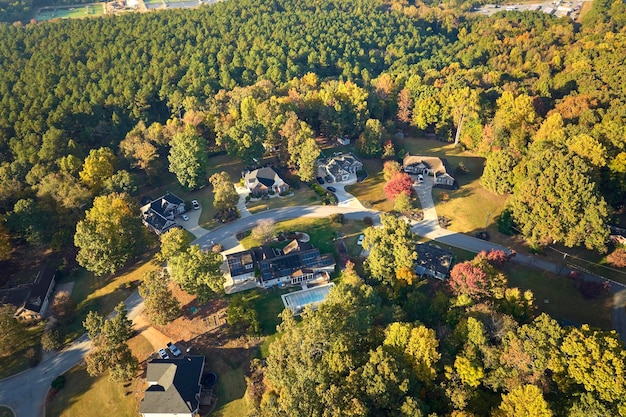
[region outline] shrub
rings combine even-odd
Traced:
[[[609,255],[607,257],[607,261],[611,266],[615,267],[622,268],[626,267],[626,250],[623,248],[618,248]]]
[[[344,215],[341,213],[334,213],[329,216],[329,219],[332,223],[343,224],[344,219]]]
[[[584,281],[580,283],[578,290],[584,299],[593,299],[598,298],[608,293],[610,288],[610,285],[608,281],[601,282],[589,281]]]
[[[515,234],[513,221],[511,211],[506,208],[499,216],[497,221],[498,227],[498,231],[503,234],[511,236],[511,235]]]
[[[51,386],[53,389],[60,390],[64,388],[66,381],[66,379],[64,375],[59,375],[61,376],[56,377],[51,384]]]
[[[362,221],[365,226],[373,226],[373,222],[374,224],[372,217],[369,216],[365,216]]]
[[[45,331],[44,332],[41,339],[42,348],[47,351],[58,350],[63,346],[62,339],[62,332],[60,326],[56,325],[51,328]]]

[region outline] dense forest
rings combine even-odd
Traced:
[[[596,0],[581,24],[539,13],[506,12],[489,17],[464,15],[467,4],[365,0],[245,0],[220,2],[212,7],[44,23],[0,25],[0,261],[11,260],[15,247],[63,250],[77,246],[79,263],[99,275],[114,273],[143,251],[144,231],[137,217],[137,188],[155,183],[168,168],[189,190],[206,185],[207,153],[223,151],[249,165],[270,149],[279,149],[281,163],[297,169],[302,180],[311,181],[318,151],[315,136],[354,138],[362,157],[395,157],[391,140],[397,131],[426,132],[444,141],[455,141],[487,158],[482,183],[492,193],[508,195],[507,218],[533,246],[555,242],[605,252],[611,216],[623,208],[626,185],[626,6],[620,1]],[[498,269],[503,260],[485,253],[470,263],[459,264],[449,288],[426,295],[419,287],[397,279],[403,268],[377,269],[374,256],[366,266],[366,282],[350,270],[328,304],[297,326],[285,316],[282,336],[273,346],[267,365],[255,368],[261,389],[251,397],[259,413],[270,416],[382,415],[399,416],[439,415],[570,416],[624,415],[624,350],[617,337],[587,328],[565,329],[546,316],[533,317],[532,295],[505,289],[506,279]],[[370,228],[364,243],[375,248],[375,239]],[[211,177],[215,188],[226,179]]]

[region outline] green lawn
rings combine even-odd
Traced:
[[[90,310],[97,311],[101,314],[108,315],[120,301],[124,300],[131,294],[133,289],[125,287],[130,283],[141,280],[145,272],[156,269],[157,265],[152,262],[154,253],[150,253],[124,269],[114,277],[98,277],[81,268],[75,274],[63,277],[60,282],[74,281],[74,286],[71,297],[78,302],[77,319],[68,326],[68,332],[65,339],[69,342],[84,333],[82,322]]]
[[[218,397],[218,403],[215,412],[211,415],[223,417],[236,417],[245,416],[247,410],[244,397],[246,389],[246,385],[243,366],[237,366],[233,367],[224,361],[211,355],[207,355],[206,360],[205,369],[215,372],[218,376],[218,381],[214,388],[214,392]]]
[[[25,337],[21,341],[20,345],[8,355],[0,357],[0,379],[16,374],[25,370],[32,364],[34,359],[40,357],[41,351],[40,341],[43,330],[43,324],[38,324],[25,329]]]
[[[93,3],[78,6],[53,8],[42,8],[35,19],[40,21],[54,19],[72,19],[79,18],[100,16],[105,14],[104,3]]]
[[[465,174],[453,174],[460,186],[459,190],[448,190],[440,188],[433,188],[433,197],[438,215],[452,219],[449,229],[463,233],[472,233],[483,230],[488,226],[488,231],[494,234],[497,230],[495,220],[502,210],[507,196],[497,196],[487,191],[481,186],[479,181],[483,171],[485,159],[456,147],[452,144],[426,139],[406,138],[397,141],[398,146],[413,154],[436,156],[447,159],[451,169],[455,170],[462,162],[469,171]]]
[[[567,320],[577,323],[587,323],[593,326],[608,330],[612,327],[611,323],[610,296],[594,300],[586,300],[582,297],[572,281],[564,277],[553,274],[519,266],[515,264],[506,264],[505,273],[509,280],[509,287],[518,287],[524,290],[528,289],[532,291],[535,297],[535,304],[538,311],[547,313],[557,320]]]
[[[253,214],[263,211],[270,210],[282,207],[304,206],[319,205],[321,201],[320,197],[309,187],[304,185],[297,190],[295,190],[293,195],[282,197],[274,197],[267,200],[261,200],[247,203],[248,210]]]
[[[353,195],[366,207],[381,211],[389,211],[393,210],[393,203],[386,198],[384,192],[385,183],[382,170],[383,164],[381,160],[375,159],[363,159],[364,167],[368,174],[367,178],[361,182],[351,185],[345,187],[346,191]]]
[[[56,396],[47,408],[46,417],[112,417],[139,417],[137,397],[131,393],[135,387],[136,381],[126,388],[122,383],[108,381],[108,373],[97,377],[90,377],[83,367],[75,367],[66,373],[66,385]]]
[[[0,417],[15,417],[15,415],[12,411],[12,410],[4,406],[0,406]]]

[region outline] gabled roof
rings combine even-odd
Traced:
[[[287,255],[288,254],[292,252],[309,250],[313,248],[312,244],[308,242],[302,242],[297,239],[293,239],[283,250],[283,254]]]
[[[235,277],[241,275],[249,273],[254,269],[254,265],[256,260],[255,254],[253,250],[249,250],[226,255],[226,259],[228,267],[231,277]],[[248,266],[252,264],[252,267]]]
[[[23,308],[42,314],[41,309],[43,305],[45,298],[49,291],[55,277],[56,270],[48,265],[45,265],[39,272],[31,288],[31,291]]]
[[[419,274],[433,275],[437,278],[442,279],[447,278],[451,269],[454,256],[452,252],[435,245],[427,243],[416,244],[416,251],[418,254],[418,258],[415,265],[415,271]]]
[[[185,356],[181,358],[156,359],[147,364],[146,379],[150,385],[147,389],[140,406],[140,413],[177,414],[189,414],[197,410],[199,405],[199,394],[201,390],[200,380],[204,369],[205,356]]]
[[[403,167],[414,166],[425,166],[429,168],[434,172],[438,174],[446,173],[446,168],[442,159],[438,157],[413,155],[407,152],[403,160]]]
[[[308,250],[291,252],[291,253],[265,260],[259,261],[259,266],[261,273],[261,279],[264,281],[290,276],[295,271],[304,268],[319,268],[328,267],[335,264],[334,257],[330,254],[320,254],[319,249],[314,248]]]
[[[354,166],[362,167],[363,166],[362,162],[351,153],[341,154],[330,157],[324,161],[324,165],[329,173],[336,177],[345,173],[350,173],[350,169]]]
[[[269,188],[280,182],[284,182],[278,174],[273,168],[269,167],[263,167],[249,172],[244,175],[244,180],[247,187],[251,189],[257,187],[255,186],[259,183]]]

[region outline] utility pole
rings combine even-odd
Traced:
[[[456,132],[454,145],[457,146],[459,143],[461,130],[463,121],[464,121],[464,113],[463,113],[459,122]]]

